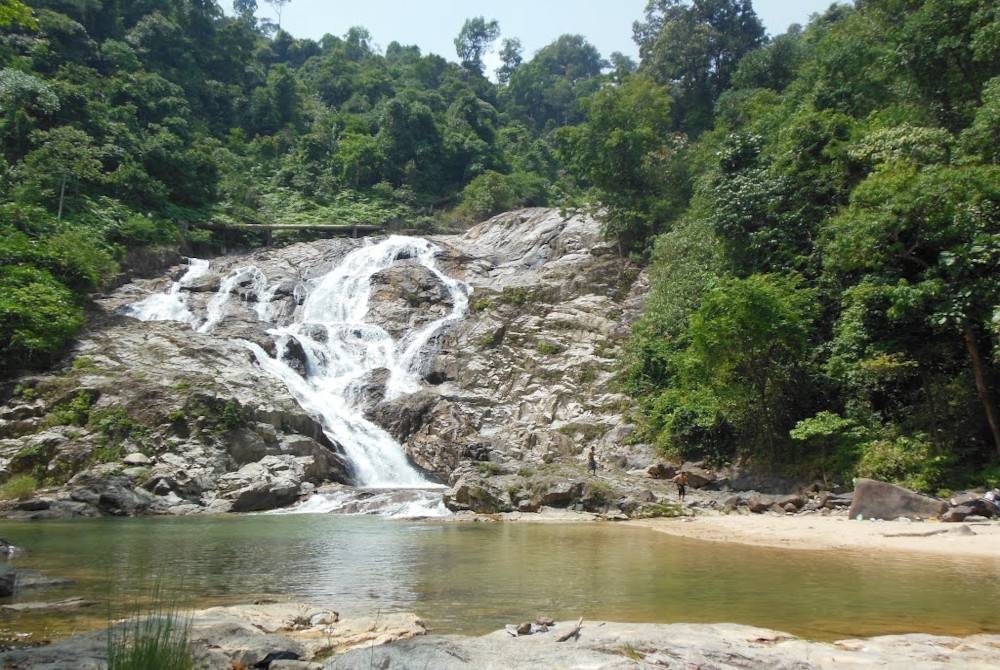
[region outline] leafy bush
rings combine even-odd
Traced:
[[[38,487],[38,483],[35,477],[27,474],[21,474],[13,477],[0,486],[0,499],[7,500],[18,500],[30,497]]]
[[[56,407],[45,419],[45,425],[63,425],[86,426],[90,420],[90,410],[97,397],[92,391],[80,390],[72,399]]]
[[[929,492],[936,491],[942,484],[951,460],[946,456],[935,453],[933,446],[925,435],[888,437],[867,442],[860,447],[861,457],[857,467],[857,474],[862,477],[892,482],[915,490]]]
[[[110,439],[114,441],[119,441],[125,439],[133,429],[135,425],[126,410],[121,407],[112,408],[96,411],[92,414],[90,421],[90,425],[98,430]]]
[[[83,322],[83,314],[73,293],[60,283],[47,271],[25,266],[0,267],[0,367],[11,371],[19,367],[49,363],[70,342]]]
[[[545,180],[537,174],[529,173],[514,173],[505,175],[494,171],[488,171],[473,179],[463,190],[460,197],[460,204],[456,211],[459,217],[468,220],[481,220],[502,212],[519,207],[544,204],[547,198]]]
[[[173,223],[165,220],[152,218],[139,215],[133,215],[111,227],[105,233],[108,241],[130,247],[169,243],[177,241],[178,234],[177,229]]]

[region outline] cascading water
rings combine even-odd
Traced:
[[[187,323],[193,326],[198,320],[188,307],[186,294],[182,292],[182,288],[191,282],[207,273],[209,269],[210,261],[190,257],[188,270],[178,281],[174,282],[166,293],[154,294],[137,303],[127,306],[126,314],[143,321],[177,321]]]
[[[239,285],[249,280],[251,284],[250,290],[257,298],[255,311],[260,321],[270,321],[269,305],[277,288],[276,284],[269,287],[267,279],[263,272],[254,266],[247,266],[233,271],[223,280],[218,291],[209,302],[205,321],[196,329],[200,332],[209,332],[224,318],[226,305],[233,290]]]
[[[263,370],[282,380],[303,408],[321,420],[329,437],[344,447],[359,487],[371,489],[418,489],[441,488],[428,480],[408,462],[400,445],[385,431],[364,417],[357,389],[368,374],[383,367],[389,371],[384,397],[391,399],[420,389],[419,374],[428,356],[427,343],[445,327],[463,318],[467,308],[469,287],[442,273],[435,264],[436,245],[419,238],[392,236],[376,244],[369,243],[349,253],[340,264],[323,277],[295,291],[297,300],[304,299],[293,324],[268,330],[277,345],[274,358],[255,343],[246,342]],[[365,321],[369,307],[371,277],[401,259],[413,259],[432,273],[446,289],[453,305],[450,313],[411,332],[396,342],[384,328]],[[185,321],[200,332],[210,332],[224,319],[226,306],[236,286],[250,284],[248,290],[256,295],[255,310],[260,321],[271,321],[269,305],[278,284],[271,286],[261,269],[251,265],[232,271],[222,282],[216,295],[209,301],[203,322],[191,314],[180,292],[184,282],[207,271],[209,263],[198,260],[198,275],[193,268],[165,295],[184,306],[185,318],[173,318],[178,310],[152,309],[154,296],[129,308],[129,313],[152,319]],[[434,501],[396,501],[389,514],[440,513],[444,510],[437,495]],[[302,511],[327,511],[345,508],[345,498],[333,496],[304,504]],[[304,358],[304,374],[299,373],[285,362],[294,342]]]
[[[440,272],[433,259],[438,248],[426,240],[393,235],[382,242],[365,246],[352,252],[310,290],[302,306],[298,323],[269,331],[277,343],[277,357],[271,358],[257,345],[248,342],[262,368],[283,380],[304,409],[321,418],[331,437],[342,445],[353,466],[357,485],[371,488],[425,488],[433,485],[409,464],[400,446],[386,431],[364,418],[354,390],[367,374],[379,368],[389,369],[386,398],[390,399],[419,389],[418,374],[423,363],[420,357],[428,341],[446,325],[462,318],[468,305],[468,287]],[[413,258],[436,276],[449,292],[453,306],[449,314],[414,331],[397,343],[385,329],[365,321],[368,310],[372,275],[389,267],[400,258]],[[297,342],[305,357],[305,377],[300,375],[282,360],[292,341]]]

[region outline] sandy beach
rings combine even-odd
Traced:
[[[705,515],[692,517],[637,520],[626,523],[678,536],[701,540],[800,550],[844,550],[917,552],[956,557],[979,557],[1000,559],[1000,522],[955,524],[935,522],[861,521],[851,520],[844,516]]]

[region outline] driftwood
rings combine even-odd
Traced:
[[[582,623],[583,619],[581,617],[573,628],[569,631],[558,638],[557,639],[558,642],[564,642],[570,639],[578,639],[582,628]]]

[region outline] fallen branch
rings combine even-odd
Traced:
[[[578,639],[579,637],[583,619],[581,617],[576,624],[574,628],[558,638],[557,639],[558,642],[564,642],[570,639]]]

